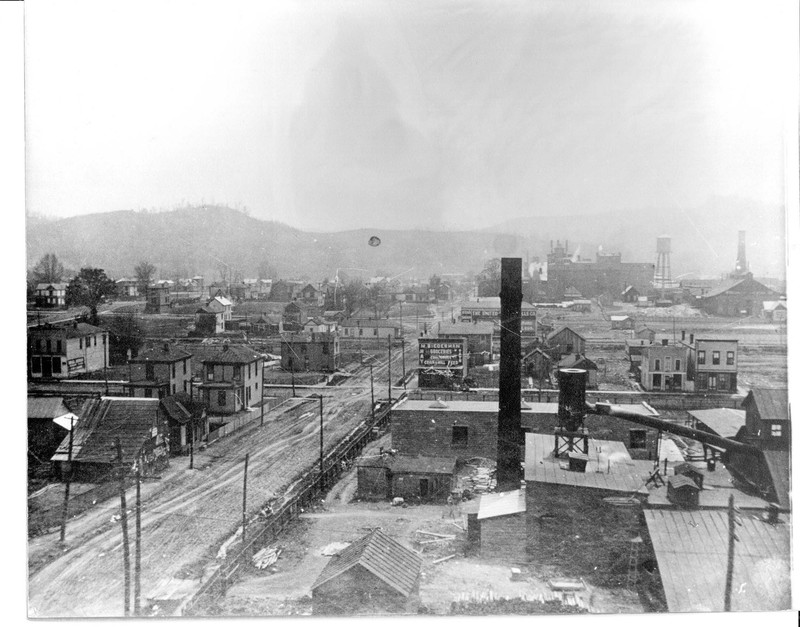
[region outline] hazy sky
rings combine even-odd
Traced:
[[[254,216],[280,220],[300,227],[336,230],[364,226],[474,228],[522,215],[595,212],[642,207],[697,208],[714,196],[733,196],[776,205],[784,202],[784,135],[796,132],[795,73],[797,15],[795,2],[705,2],[692,0],[511,2],[492,1],[317,2],[312,0],[252,3],[179,1],[95,2],[26,1],[26,82],[28,211],[52,216],[213,202],[247,206]]]

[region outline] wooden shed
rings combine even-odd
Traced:
[[[699,507],[699,489],[696,483],[689,477],[685,475],[676,475],[668,479],[667,490],[668,499],[674,504],[687,509]]]
[[[408,614],[415,613],[419,605],[419,579],[422,562],[420,555],[383,533],[379,528],[353,543],[328,562],[312,586],[312,613],[316,615],[353,615]]]

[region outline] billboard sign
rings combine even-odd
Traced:
[[[418,340],[419,346],[419,366],[429,368],[430,367],[441,368],[464,368],[466,349],[466,340],[445,339],[433,338],[421,338]]]

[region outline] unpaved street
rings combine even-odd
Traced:
[[[246,453],[250,454],[248,477],[248,516],[254,516],[270,499],[279,498],[300,474],[314,465],[319,456],[319,410],[315,400],[295,418],[286,417],[280,409],[267,413],[263,428],[257,423],[217,442],[195,457],[195,470],[188,469],[188,458],[172,458],[170,468],[159,481],[144,483],[142,523],[142,602],[163,581],[173,577],[196,580],[199,585],[204,565],[214,558],[220,545],[241,525],[243,462]],[[119,523],[110,520],[119,511],[118,502],[111,499],[69,523],[66,549],[54,560],[38,568],[46,556],[59,553],[57,532],[30,540],[29,557],[32,566],[29,581],[29,612],[31,617],[82,617],[123,615],[122,535]],[[349,382],[348,389],[322,387],[325,451],[329,450],[369,414],[370,382],[368,368],[363,370]],[[374,366],[376,398],[386,387],[386,359]],[[128,509],[133,512],[135,492],[132,488],[127,494]],[[128,519],[132,553],[134,523],[132,514]],[[393,379],[399,361],[393,360]],[[407,345],[407,361],[413,349]]]

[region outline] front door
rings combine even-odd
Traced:
[[[429,479],[424,478],[419,480],[419,484],[420,498],[424,498],[428,497],[429,493]]]
[[[44,378],[48,378],[52,377],[52,360],[48,357],[43,357],[41,361],[42,361],[42,375]]]

